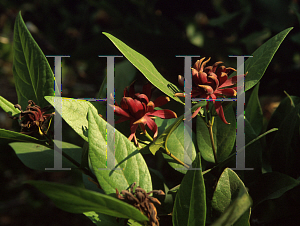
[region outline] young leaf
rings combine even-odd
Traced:
[[[161,75],[150,61],[145,57],[131,48],[121,41],[110,34],[103,32],[103,34],[107,36],[120,51],[148,80],[155,86],[167,95],[177,101],[183,104],[184,104],[178,97],[174,97],[174,94],[177,93],[181,92],[178,87],[173,84],[169,82]]]
[[[115,153],[114,157],[116,169],[107,169],[106,159],[107,157],[107,151],[106,136],[110,136],[114,134],[106,134],[106,122],[97,113],[95,109],[91,108],[90,107],[88,115],[88,126],[89,148],[89,154],[92,166],[99,183],[106,194],[116,193],[116,188],[120,191],[128,188],[132,183],[136,182],[138,186],[140,186],[147,191],[152,191],[151,177],[146,164],[142,156],[132,142],[131,142],[123,135],[119,131],[115,130]]]
[[[226,120],[230,123],[229,125],[225,124],[220,118],[221,117],[216,116],[214,120],[213,129],[214,142],[216,150],[218,163],[224,161],[230,154],[234,145],[236,137],[236,121],[235,114],[232,107],[227,108],[224,112]],[[197,144],[202,156],[206,161],[215,163],[211,141],[210,135],[208,129],[208,128],[202,118],[197,117],[196,133],[197,139]]]
[[[184,177],[181,184],[176,196],[175,201],[172,220],[174,226],[180,226],[184,225],[189,226],[204,226],[206,219],[206,197],[204,181],[202,174],[202,170],[189,170]],[[201,157],[199,153],[198,153],[195,159],[193,166],[195,168],[201,168]]]
[[[72,186],[55,183],[51,182],[41,181],[28,181],[28,183],[34,186],[39,190],[49,197],[55,204],[59,208],[65,211],[73,213],[83,213],[93,211],[109,215],[114,217],[125,218],[130,218],[139,221],[146,221],[149,219],[142,214],[139,210],[128,204],[110,196],[80,188]]]
[[[43,171],[47,168],[54,168],[54,150],[44,146],[32,143],[19,142],[15,142],[10,144],[20,160],[24,163],[23,164],[32,169],[37,170]],[[61,143],[63,153],[64,153],[73,158],[79,164],[81,159],[81,155],[82,149],[75,145],[66,142],[56,141],[54,143]],[[62,159],[62,166],[65,168],[79,168],[63,156]]]
[[[245,186],[241,180],[238,176],[232,169],[226,168],[221,175],[217,184],[212,200],[212,207],[214,211],[214,215],[217,216],[223,214],[222,220],[222,224],[216,224],[219,225],[231,225],[237,221],[243,214],[248,215],[245,217],[243,217],[244,221],[239,223],[241,225],[249,225],[250,210],[249,208],[251,204],[251,200],[248,194]],[[238,197],[242,194],[246,194],[245,199],[245,203],[240,202]],[[228,210],[231,203],[236,203],[234,202],[239,202],[231,207],[234,211],[229,214]],[[241,211],[237,208],[240,204]]]
[[[293,28],[289,28],[285,30],[276,35],[270,39],[258,48],[252,55],[254,57],[248,58],[245,62],[245,72],[249,72],[248,73],[245,78],[245,91],[249,90],[250,89],[257,84],[264,74],[273,57],[284,39],[287,35]]]
[[[0,97],[0,107],[11,116],[14,116],[20,113],[20,110],[14,107],[14,104],[11,103],[1,96]]]
[[[13,49],[14,53],[13,64],[13,72],[18,99],[18,105],[19,103],[24,111],[28,104],[28,100],[32,100],[41,107],[47,106],[47,102],[48,101],[44,100],[44,96],[54,96],[54,76],[46,58],[26,27],[21,15],[20,11],[17,17],[16,16],[14,31],[14,42]]]

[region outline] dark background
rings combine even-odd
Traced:
[[[12,71],[13,55],[12,51],[13,43],[13,32],[14,20],[21,9],[24,21],[45,55],[68,55],[72,57],[63,59],[63,80],[62,96],[91,98],[96,96],[105,75],[106,61],[97,55],[122,55],[102,32],[110,33],[148,58],[166,79],[177,85],[177,74],[183,74],[183,59],[174,57],[178,55],[199,55],[203,57],[212,57],[211,63],[222,60],[225,66],[236,67],[235,58],[229,58],[228,55],[250,55],[263,43],[286,28],[294,27],[283,42],[273,59],[261,81],[259,93],[266,118],[270,117],[273,109],[284,96],[284,90],[290,94],[300,96],[300,32],[299,25],[300,17],[296,17],[299,10],[298,0],[214,0],[210,1],[202,0],[169,1],[157,0],[105,0],[101,1],[91,0],[83,1],[75,0],[31,1],[1,0],[0,5],[0,95],[13,103],[17,103],[17,99]],[[31,187],[22,185],[23,182],[30,179],[72,183],[72,178],[68,173],[62,172],[51,173],[34,171],[25,167],[8,146],[0,143],[0,225],[94,225],[82,215],[69,214],[56,208],[48,198]],[[0,128],[12,129],[12,122],[1,109],[0,112]],[[74,138],[71,132],[65,139],[75,143]],[[116,63],[123,62],[126,58],[117,58]],[[49,64],[53,66],[53,58],[49,58]],[[137,78],[143,77],[137,74]],[[82,141],[76,142],[81,145]]]

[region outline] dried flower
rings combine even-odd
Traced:
[[[36,135],[40,135],[42,136],[46,135],[48,130],[47,127],[54,113],[50,114],[46,114],[44,113],[53,108],[50,104],[42,109],[31,100],[28,101],[28,106],[26,107],[26,111],[22,111],[21,106],[18,104],[14,105],[14,107],[19,109],[21,112],[19,115],[20,124],[21,128],[21,133],[34,136]]]
[[[118,189],[116,187],[116,194],[117,198],[124,201],[138,209],[145,215],[148,217],[150,225],[153,226],[159,226],[159,220],[158,222],[157,212],[156,208],[153,203],[155,203],[161,205],[161,204],[158,199],[157,199],[148,195],[152,194],[150,193],[155,193],[159,195],[165,195],[165,193],[161,190],[154,190],[147,193],[146,192],[146,191],[139,186],[136,188],[134,192],[133,193],[133,189],[136,184],[136,182],[135,182],[130,186],[130,191],[126,190],[121,191],[122,197],[119,193]]]
[[[170,110],[155,110],[154,107],[159,107],[167,103],[171,99],[162,96],[153,101],[154,102],[150,101],[151,95],[151,84],[147,84],[143,86],[143,94],[135,93],[134,87],[134,83],[130,85],[128,92],[127,87],[124,90],[124,95],[118,107],[117,101],[114,107],[115,114],[122,117],[115,123],[119,123],[125,121],[130,120],[130,124],[131,134],[128,139],[130,140],[134,139],[135,144],[138,145],[135,133],[140,124],[141,129],[146,133],[145,125],[147,125],[154,134],[153,139],[155,140],[157,137],[158,129],[156,124],[153,120],[156,116],[165,119],[175,118],[177,117],[176,113]]]
[[[220,61],[215,63],[211,66],[205,66],[210,59],[204,61],[205,58],[202,58],[195,63],[192,69],[192,87],[191,98],[201,98],[212,99],[217,113],[221,119],[224,123],[229,124],[226,120],[224,114],[222,106],[222,102],[214,100],[218,97],[223,98],[237,96],[236,87],[230,87],[237,83],[237,76],[234,76],[228,79],[228,73],[236,70],[232,67],[227,68],[218,64],[224,63]],[[184,86],[184,77],[178,75],[178,81],[180,85]],[[199,113],[200,107],[193,113],[192,117],[194,117]],[[184,97],[184,93],[176,93],[175,96],[179,96]],[[208,102],[207,107],[208,107]]]

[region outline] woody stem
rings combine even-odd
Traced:
[[[209,121],[207,126],[209,131],[211,141],[214,157],[216,165],[217,164],[218,164],[216,151],[214,142],[213,131],[212,129],[214,121],[214,117],[212,115],[212,120],[211,122]]]

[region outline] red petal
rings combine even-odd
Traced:
[[[146,122],[151,131],[154,133],[153,139],[155,140],[157,136],[158,132],[158,128],[156,124],[150,117],[146,116],[145,117],[147,122]]]
[[[204,66],[205,68],[206,63],[210,61],[211,57],[209,57],[209,59],[203,62],[201,66],[200,71],[203,71]]]
[[[236,96],[237,93],[235,89],[231,88],[227,88],[223,89],[219,89],[214,93],[219,93],[223,95],[230,96]]]
[[[128,106],[128,108],[131,114],[134,116],[141,111],[144,111],[144,108],[142,104],[139,100],[135,100],[129,97],[124,97],[126,98],[123,98],[127,104]]]
[[[144,94],[141,94],[137,95],[138,100],[140,100],[140,101],[145,103],[146,104],[150,103],[149,102],[149,101],[148,97]]]
[[[203,84],[207,83],[207,73],[203,72],[199,72],[198,74],[198,78],[199,82],[198,84]]]
[[[131,119],[126,117],[122,117],[116,121],[115,124],[116,124],[126,121]]]
[[[236,84],[237,80],[237,76],[234,76],[230,78],[225,81],[223,81],[223,82],[219,87],[219,88],[231,86],[235,84]]]
[[[169,102],[170,100],[170,98],[168,97],[163,96],[156,98],[153,102],[155,106],[155,107],[159,107]]]
[[[196,117],[196,116],[199,112],[201,108],[200,106],[192,115],[192,118]]]
[[[212,68],[212,72],[215,72],[217,68],[218,65],[224,63],[221,61],[214,63]]]
[[[131,117],[129,113],[125,111],[120,107],[118,106],[114,106],[114,110],[115,114],[119,116],[123,116],[129,118]]]
[[[184,86],[184,77],[180,75],[178,75],[178,83],[182,86]]]
[[[150,112],[154,111],[155,104],[151,101],[147,104],[147,112]]]
[[[207,85],[197,85],[202,88],[206,91],[207,94],[212,94],[214,91],[212,87]]]
[[[146,113],[146,115],[151,116],[156,116],[164,119],[177,118],[177,117],[176,113],[170,110],[157,110],[153,112]]]
[[[222,102],[218,101],[217,100],[214,104],[216,112],[221,119],[225,124],[231,124],[227,122],[224,115],[222,104]]]
[[[200,71],[201,64],[204,59],[205,59],[205,57],[201,59],[196,61],[195,65],[194,63],[194,68],[198,71]]]

